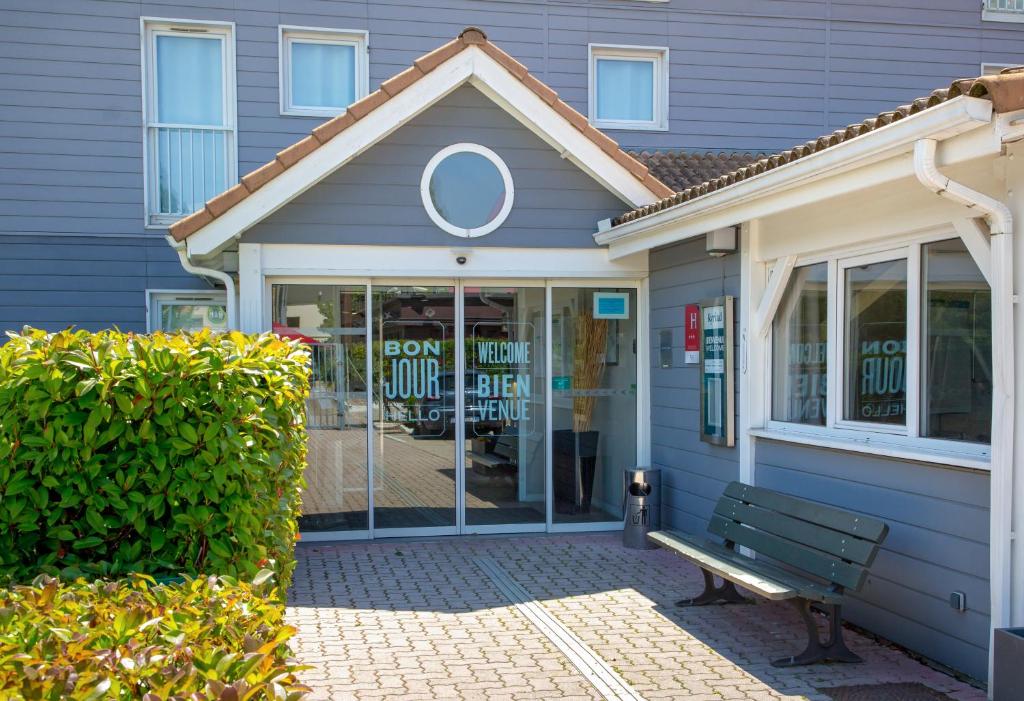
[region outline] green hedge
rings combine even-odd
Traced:
[[[286,642],[296,631],[282,623],[282,610],[269,581],[256,585],[241,584],[228,577],[187,580],[182,584],[155,586],[153,580],[143,575],[115,582],[103,581],[62,583],[42,575],[32,586],[16,586],[0,592],[0,699],[142,699],[160,701],[171,699],[271,699],[283,701],[300,698],[307,689],[294,676],[302,667],[292,660]],[[270,570],[257,577],[258,582],[272,578]]]
[[[27,329],[0,347],[0,574],[25,582],[42,572],[73,578],[82,574],[115,577],[132,571],[153,574],[212,573],[250,579],[264,566],[275,570],[284,589],[290,579],[305,456],[304,402],[308,389],[308,353],[302,345],[270,335],[216,334],[138,335],[115,332],[66,331],[53,334]]]

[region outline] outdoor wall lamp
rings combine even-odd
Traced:
[[[721,257],[736,252],[737,240],[737,227],[733,226],[714,230],[706,234],[706,250],[709,255],[713,257]]]

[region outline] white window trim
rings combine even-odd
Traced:
[[[161,307],[166,305],[181,306],[197,302],[215,304],[220,303],[224,305],[226,311],[227,301],[225,292],[196,290],[166,289],[146,289],[146,306],[147,334],[160,330],[160,315]]]
[[[1024,22],[1024,11],[990,9],[987,2],[982,2],[982,21],[1020,23]]]
[[[982,470],[990,470],[991,445],[924,437],[920,436],[920,366],[922,277],[921,248],[923,244],[961,238],[953,228],[941,228],[898,237],[882,250],[876,246],[866,249],[863,245],[798,257],[794,269],[822,262],[828,265],[827,397],[826,426],[816,426],[772,419],[772,326],[768,329],[760,368],[762,393],[761,414],[764,418],[762,425],[751,427],[751,436],[841,450],[854,451],[923,462]],[[905,425],[890,425],[846,420],[841,418],[844,405],[844,353],[845,295],[843,269],[862,264],[900,259],[907,258],[907,412]]]
[[[238,152],[236,94],[237,96],[235,22],[205,21],[141,16],[140,21],[142,101],[143,182],[144,186],[144,228],[149,229],[164,229],[181,217],[174,215],[152,214],[151,205],[158,180],[155,173],[150,170],[157,165],[149,138],[150,129],[158,125],[156,121],[150,122],[151,115],[155,115],[155,35],[174,33],[175,28],[216,34],[223,37],[225,53],[223,65],[223,111],[229,156],[227,166],[226,181],[229,186],[237,181]]]
[[[669,47],[639,46],[589,43],[588,48],[588,117],[591,124],[596,127],[605,129],[667,131],[669,126]],[[653,91],[653,121],[622,120],[603,120],[597,118],[597,105],[596,62],[600,58],[643,61],[653,62],[655,72]]]
[[[369,33],[365,30],[340,29],[287,25],[279,25],[278,35],[279,79],[279,104],[281,116],[296,116],[331,117],[346,113],[347,108],[324,108],[297,106],[291,104],[291,89],[290,70],[291,58],[290,46],[293,41],[312,43],[347,45],[355,48],[355,102],[369,94]]]
[[[428,162],[422,174],[420,188],[423,205],[430,219],[440,228],[446,232],[458,237],[471,238],[483,236],[492,232],[502,225],[511,211],[514,198],[514,186],[511,174],[506,164],[493,150],[477,144],[469,143],[457,143],[441,149]],[[492,220],[483,226],[468,229],[457,227],[446,220],[437,210],[430,195],[429,187],[431,178],[438,165],[449,156],[464,152],[473,153],[483,156],[497,168],[502,178],[505,189],[505,198],[502,208]]]

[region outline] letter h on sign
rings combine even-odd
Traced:
[[[695,364],[699,362],[700,356],[700,335],[701,331],[700,310],[700,305],[696,304],[687,304],[685,307],[684,317],[685,329],[685,344],[684,348],[685,352],[684,362],[688,364]]]

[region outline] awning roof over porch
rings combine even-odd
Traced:
[[[629,223],[722,189],[805,157],[828,149],[960,96],[966,96],[990,100],[995,113],[1010,112],[1024,109],[1024,66],[1007,69],[997,75],[954,80],[948,88],[938,89],[927,96],[834,132],[777,154],[770,155],[732,154],[732,162],[738,162],[736,167],[725,172],[714,173],[715,168],[729,163],[730,159],[724,154],[641,154],[641,158],[650,168],[653,175],[660,176],[679,191],[655,203],[636,208],[613,220],[613,226]],[[694,184],[686,177],[700,171],[691,164],[696,163],[712,175],[705,180]],[[662,175],[665,170],[669,176]]]

